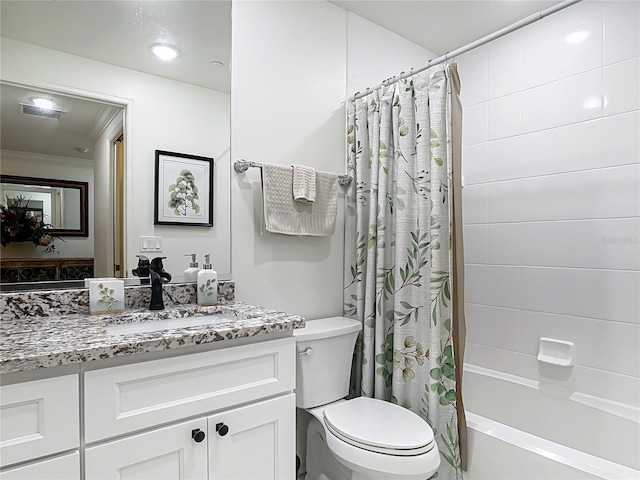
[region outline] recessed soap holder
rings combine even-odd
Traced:
[[[573,359],[574,343],[572,342],[542,337],[539,342],[539,352],[537,357],[538,361],[545,363],[562,366],[569,366],[573,365]]]

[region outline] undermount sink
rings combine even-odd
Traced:
[[[223,322],[230,322],[238,319],[232,315],[216,314],[212,315],[196,316],[179,318],[175,318],[129,323],[117,323],[109,324],[105,327],[108,334],[115,335],[123,335],[154,332],[158,331],[208,325]]]

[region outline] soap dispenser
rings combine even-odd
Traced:
[[[218,300],[217,295],[217,272],[213,270],[210,261],[210,256],[208,253],[205,257],[205,261],[204,268],[197,273],[197,301],[198,305],[203,306],[216,305]]]
[[[191,261],[188,268],[184,271],[184,282],[192,282],[194,283],[198,281],[198,273],[200,270],[196,261],[196,256],[195,252],[190,254],[185,254],[185,256],[192,256]]]

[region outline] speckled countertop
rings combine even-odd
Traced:
[[[240,302],[230,302],[212,307],[199,307],[195,305],[175,306],[162,311],[130,310],[121,314],[93,316],[85,314],[71,314],[52,316],[35,316],[3,320],[0,324],[0,374],[12,373],[142,353],[172,349],[241,338],[254,337],[275,332],[286,331],[304,327],[304,319],[299,316],[248,305]],[[166,319],[187,317],[220,314],[220,318],[206,325],[175,328],[143,333],[109,333],[106,328],[116,324],[149,322]]]

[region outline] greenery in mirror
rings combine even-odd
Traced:
[[[51,232],[53,226],[44,222],[44,218],[38,218],[28,206],[29,202],[25,197],[18,196],[14,198],[5,197],[6,204],[0,204],[0,244],[6,247],[9,243],[16,242],[32,241],[36,246],[41,246],[45,248],[45,253],[50,253],[54,252],[59,254],[54,243],[55,237],[63,241],[65,240]]]
[[[196,215],[200,212],[200,207],[195,200],[199,199],[198,193],[198,189],[195,183],[195,177],[190,170],[184,169],[180,172],[180,176],[176,178],[176,183],[169,186],[170,198],[168,206],[173,209],[175,216],[186,216],[188,210],[193,210]]]

